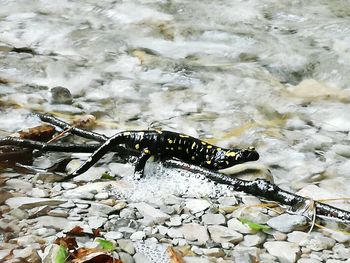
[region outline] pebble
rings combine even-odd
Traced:
[[[94,199],[94,194],[90,192],[79,191],[74,189],[73,190],[69,190],[63,193],[63,197],[67,198],[68,199],[77,199],[90,200]]]
[[[32,188],[32,189],[30,193],[31,196],[34,197],[42,198],[47,197],[49,196],[49,192],[47,190],[38,188]]]
[[[18,190],[22,190],[20,191],[27,193],[25,192],[30,192],[32,189],[32,184],[24,180],[20,179],[12,178],[14,179],[11,179],[7,180],[5,186],[8,188]]]
[[[233,206],[238,204],[238,203],[237,199],[233,196],[231,197],[222,197],[218,198],[218,201],[220,205],[225,206]]]
[[[62,204],[66,202],[65,200],[59,200],[48,198],[44,198],[26,197],[14,197],[7,199],[4,203],[12,208],[29,209],[30,209],[35,207],[47,205],[52,206],[54,206]]]
[[[208,214],[210,213],[202,215],[202,219],[203,223],[207,225],[223,225],[227,222],[226,221],[225,217],[221,214]]]
[[[252,230],[248,225],[244,224],[236,218],[231,218],[227,223],[228,228],[239,232],[243,234],[255,233],[257,231]]]
[[[216,257],[216,258],[225,256],[225,254],[223,250],[219,248],[210,248],[208,249],[204,249],[202,250],[204,254],[210,257]]]
[[[96,200],[104,200],[109,198],[109,194],[106,192],[102,192],[104,193],[99,193],[94,196]]]
[[[29,217],[29,213],[27,211],[17,208],[15,208],[11,210],[9,214],[14,217],[20,220],[27,219]]]
[[[343,245],[345,244],[337,244],[333,247],[332,251],[333,249],[334,256],[336,259],[345,260],[350,258],[350,250],[348,246],[347,248]]]
[[[304,226],[308,223],[306,217],[298,215],[282,214],[282,215],[274,217],[267,221],[267,224],[272,228],[277,230],[281,232],[288,233],[294,230]]]
[[[118,203],[114,205],[113,208],[117,211],[119,211],[127,206],[128,205],[124,202],[116,202]]]
[[[200,245],[204,245],[209,239],[209,236],[207,232],[207,228],[206,227],[196,223],[190,223],[188,224],[183,224],[179,229],[179,231],[181,231],[185,239],[191,241],[198,241],[199,246]]]
[[[96,216],[90,216],[92,217],[88,217],[88,222],[89,226],[93,229],[96,229],[102,226],[107,220],[107,218]]]
[[[120,260],[124,263],[133,263],[135,262],[133,257],[127,253],[123,252],[119,252],[119,254],[118,252]]]
[[[296,262],[299,263],[320,263],[323,261],[316,260],[318,259],[308,258],[301,258]]]
[[[147,237],[146,236],[145,232],[141,231],[137,231],[133,233],[130,237],[131,240],[143,240]]]
[[[302,242],[306,240],[307,240],[307,239],[309,235],[308,233],[300,231],[294,231],[290,233],[287,235],[287,239],[290,243],[291,242],[295,243],[299,245]]]
[[[69,208],[73,208],[77,206],[72,200],[68,200],[68,201],[64,203],[59,205],[59,207],[66,208],[71,209]]]
[[[69,182],[62,182],[60,186],[64,189],[66,190],[73,189],[77,187],[77,184]],[[59,186],[58,184],[57,186]]]
[[[120,248],[121,249],[129,254],[134,255],[135,253],[135,248],[132,241],[127,239],[120,239],[118,240],[117,241],[118,245]]]
[[[202,199],[190,199],[185,203],[185,207],[189,209],[189,211],[193,214],[203,211],[210,207],[210,203],[206,200]]]
[[[172,228],[168,229],[167,234],[169,237],[174,238],[181,238],[183,237],[183,233],[177,228],[171,227]]]
[[[111,239],[115,240],[123,238],[123,233],[116,231],[111,231],[109,232],[108,232],[103,236],[107,239]]]
[[[160,210],[153,207],[146,203],[143,202],[139,203],[132,204],[133,208],[134,207],[141,213],[144,218],[141,220],[142,224],[149,226],[157,223],[159,224],[163,223],[167,220],[170,219],[170,216]]]
[[[26,247],[32,245],[33,243],[37,243],[44,244],[45,242],[46,241],[42,238],[38,236],[30,234],[31,235],[27,235],[14,239],[19,246]]]
[[[133,257],[133,258],[135,262],[136,263],[152,263],[152,262],[149,258],[144,255],[140,253],[136,253]]]
[[[182,224],[182,220],[180,216],[178,215],[172,217],[171,216],[170,221],[165,222],[166,225],[169,226],[180,226]]]
[[[279,260],[281,262],[295,262],[298,254],[300,250],[298,245],[294,243],[283,241],[267,241],[269,242],[265,242],[263,246],[264,246],[271,255],[276,256]]]
[[[130,219],[135,219],[136,217],[134,209],[130,208],[126,208],[122,210],[121,210],[119,214],[121,218]]]
[[[113,207],[103,204],[101,204],[93,202],[92,204],[91,202],[90,208],[88,210],[88,214],[91,215],[108,215],[116,211]]]
[[[305,240],[300,242],[299,245],[304,246],[314,251],[320,251],[328,249],[330,249],[335,245],[336,241],[333,239],[326,237],[319,233],[318,233],[315,232],[308,236],[309,237]]]
[[[42,227],[53,228],[58,230],[62,230],[64,229],[71,224],[69,220],[65,218],[52,216],[42,216],[37,218],[36,217],[37,225],[37,226]]]
[[[243,240],[244,241],[240,242],[240,246],[241,245],[249,247],[252,247],[257,246],[261,244],[265,241],[267,235],[262,232],[258,232],[258,233],[250,235],[245,235]]]
[[[233,243],[237,243],[243,240],[243,235],[240,233],[234,230],[224,226],[218,225],[212,225],[207,227],[210,234],[211,238],[214,242],[221,243],[226,243],[228,242]]]

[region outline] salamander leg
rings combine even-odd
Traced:
[[[143,178],[144,170],[145,165],[147,161],[151,156],[151,152],[147,149],[149,148],[145,148],[141,153],[140,157],[139,158],[136,163],[135,168],[135,175],[136,179],[138,179]]]

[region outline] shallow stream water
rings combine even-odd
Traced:
[[[59,113],[65,118],[77,114],[94,114],[101,125],[96,130],[110,135],[120,130],[158,128],[180,131],[224,147],[255,145],[261,156],[260,162],[270,169],[276,183],[285,188],[295,191],[309,184],[316,184],[344,196],[349,196],[350,141],[350,87],[350,6],[348,1],[181,1],[93,1],[20,1],[0,0],[0,129],[3,136],[36,122],[26,117],[33,111]],[[67,88],[73,96],[72,102],[56,104],[52,89],[58,86]]]

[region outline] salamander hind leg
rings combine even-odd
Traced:
[[[135,168],[135,175],[136,179],[138,179],[143,178],[144,174],[144,168],[147,161],[151,156],[151,153],[149,149],[147,148],[146,148],[142,150],[141,154],[136,163]]]

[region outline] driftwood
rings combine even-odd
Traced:
[[[177,160],[173,159],[163,161],[165,166],[190,170],[193,173],[199,173],[209,179],[217,183],[228,185],[233,191],[240,191],[288,206],[295,207],[307,207],[309,202],[312,204],[318,217],[328,217],[345,222],[350,222],[350,212],[317,201],[313,201],[309,199],[284,190],[273,184],[261,179],[250,181],[243,180],[226,175]],[[35,114],[44,122],[49,123],[64,130],[69,130],[69,133],[74,135],[99,142],[92,144],[86,144],[82,145],[69,143],[50,143],[40,142],[12,137],[8,137],[0,139],[0,146],[6,146],[13,145],[19,147],[39,150],[44,152],[48,151],[61,152],[84,152],[91,153],[95,151],[108,137],[104,135],[97,133],[74,127],[69,124],[50,115],[44,114]],[[136,156],[138,153],[121,146],[116,146],[113,150],[118,156]],[[66,178],[70,178],[68,175]]]

